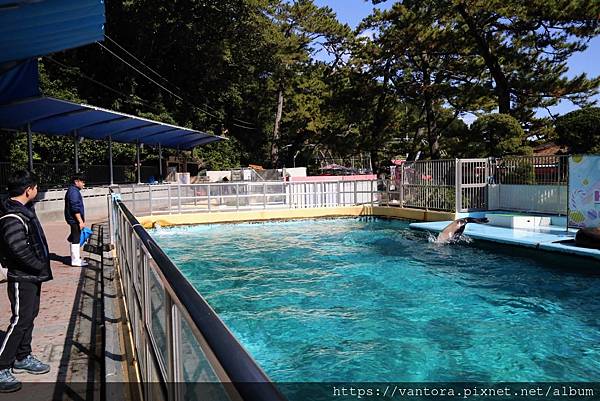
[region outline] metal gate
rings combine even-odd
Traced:
[[[488,210],[488,185],[490,174],[489,159],[457,159],[456,163],[456,182],[461,184],[456,186],[456,198],[457,212],[463,212],[484,210]]]
[[[456,160],[428,160],[424,161],[409,162],[404,165],[402,172],[400,194],[401,203],[403,207],[408,207],[450,211],[454,210],[455,201],[454,197],[455,189],[455,170]]]

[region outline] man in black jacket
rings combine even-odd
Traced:
[[[81,232],[85,226],[85,210],[82,196],[80,191],[85,187],[85,182],[84,178],[80,173],[72,176],[70,185],[67,190],[65,197],[65,203],[64,212],[65,220],[69,225],[71,230],[68,240],[70,244],[71,266],[76,266],[80,267],[87,266],[88,262],[80,258],[80,240]]]
[[[7,270],[7,285],[8,295],[11,305],[12,317],[4,339],[0,345],[0,392],[18,391],[22,384],[12,375],[20,373],[43,374],[49,372],[50,367],[31,355],[31,345],[34,322],[39,310],[40,303],[41,283],[52,279],[48,246],[43,230],[33,207],[33,201],[36,197],[38,178],[32,173],[24,170],[14,173],[8,180],[9,197],[0,203],[0,261]]]

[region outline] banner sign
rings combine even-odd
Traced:
[[[569,226],[581,228],[586,227],[600,227],[600,156],[596,155],[574,155],[569,158]]]

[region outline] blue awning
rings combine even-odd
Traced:
[[[20,60],[43,55],[80,46],[102,40],[104,35],[105,12],[103,0],[0,0],[0,64],[16,60]]]
[[[110,137],[113,141],[128,143],[141,143],[151,145],[158,145],[185,150],[198,146],[221,140],[225,138],[200,131],[159,122],[89,105],[75,103],[48,97],[34,97],[0,105],[0,128],[5,128],[19,130],[25,130],[29,123],[32,132],[54,135],[76,136],[99,140],[106,140]]]

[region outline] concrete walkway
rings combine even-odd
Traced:
[[[52,260],[51,264],[54,280],[43,284],[39,314],[35,321],[32,346],[34,355],[51,365],[50,373],[37,376],[25,374],[17,376],[23,383],[23,389],[9,395],[3,395],[1,399],[30,400],[82,400],[91,401],[100,399],[104,356],[102,345],[102,298],[100,272],[102,267],[97,256],[86,268],[69,267],[69,246],[66,239],[69,233],[68,226],[63,222],[44,223],[44,228],[49,244]],[[10,320],[10,307],[5,283],[0,285],[0,329],[3,337]],[[84,256],[96,256],[84,252]]]

